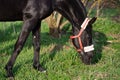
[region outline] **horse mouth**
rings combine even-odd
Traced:
[[[80,57],[83,63],[87,65],[92,65],[94,63],[92,62],[94,51],[86,52],[81,51],[80,53]]]

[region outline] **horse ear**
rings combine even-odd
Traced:
[[[89,22],[89,24],[92,24],[96,21],[97,17],[93,17]]]

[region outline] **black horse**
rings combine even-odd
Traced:
[[[34,52],[33,67],[38,70],[42,72],[43,71],[45,71],[41,66],[39,62],[40,41],[40,29],[41,21],[45,18],[49,16],[53,11],[56,11],[60,13],[67,19],[71,22],[72,26],[73,35],[77,35],[79,36],[77,37],[73,36],[72,40],[74,45],[77,49],[80,49],[80,51],[77,51],[80,53],[82,61],[86,64],[91,64],[91,60],[93,56],[93,50],[87,51],[87,52],[82,49],[87,46],[89,46],[89,48],[92,44],[92,22],[93,24],[96,19],[97,18],[94,18],[89,21],[85,30],[83,30],[81,35],[78,35],[81,27],[80,27],[84,21],[86,19],[87,15],[85,8],[81,1],[82,0],[0,0],[0,21],[24,21],[24,23],[22,27],[22,29],[17,41],[16,42],[13,53],[6,66],[5,67],[7,74],[8,77],[13,77],[13,74],[12,69],[14,64],[17,57],[21,51],[30,33],[31,32],[32,32],[33,40]],[[83,48],[80,47],[81,44]]]

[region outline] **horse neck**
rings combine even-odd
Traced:
[[[79,23],[78,29],[81,29],[81,27],[80,27],[84,21],[85,19],[86,17],[87,19],[87,13],[86,9],[83,4],[80,0],[76,0],[77,3],[75,4],[79,4],[76,6],[79,7],[75,10],[78,11],[78,15],[77,13],[78,17],[77,15],[78,21],[78,25]]]

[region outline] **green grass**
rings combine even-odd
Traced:
[[[63,38],[57,39],[53,38],[48,34],[49,30],[45,22],[42,23],[41,36],[41,46],[40,61],[41,65],[47,69],[47,73],[42,73],[37,71],[33,69],[32,65],[33,53],[32,40],[30,35],[25,46],[22,51],[18,57],[14,66],[13,70],[15,77],[16,80],[120,80],[120,57],[119,59],[120,53],[120,23],[117,23],[113,21],[108,17],[104,17],[105,18],[99,18],[96,22],[93,27],[93,32],[95,48],[95,58],[92,60],[98,60],[97,64],[91,65],[84,65],[81,61],[76,50],[75,50],[70,42],[69,38],[70,34],[65,35],[61,37]],[[12,53],[15,42],[16,41],[20,31],[21,27],[21,22],[15,22],[13,23],[15,27],[16,31],[15,33],[14,30],[11,24],[12,23],[7,22],[3,27],[3,23],[0,23],[0,80],[6,80],[5,76],[6,74],[4,67]],[[108,11],[112,14],[116,15],[118,11],[113,12],[112,13],[110,9],[104,12],[105,13],[106,12],[108,16]]]

